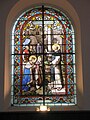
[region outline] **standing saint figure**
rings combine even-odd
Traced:
[[[41,79],[43,79],[42,72],[42,60],[41,56],[38,56],[36,63],[35,76],[36,83],[36,87],[37,89],[41,87],[42,85],[43,80]]]
[[[50,89],[53,89],[51,88],[55,89],[59,89],[59,90],[63,88],[64,88],[64,83],[62,74],[61,61],[61,56],[60,45],[56,43],[52,46],[53,51],[52,56],[52,60],[51,65],[52,63],[51,67],[52,66],[54,70],[52,72],[51,70],[51,75],[52,73],[55,77],[54,78],[55,80],[48,84]],[[54,72],[54,73],[53,74],[53,72]]]

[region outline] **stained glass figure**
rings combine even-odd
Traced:
[[[16,21],[13,28],[12,33],[12,53],[11,57],[12,61],[12,78],[11,101],[12,105],[17,106],[35,106],[43,104],[50,105],[75,105],[76,103],[76,80],[75,59],[75,36],[73,26],[71,22],[67,16],[61,11],[45,6],[39,6],[39,7],[28,10],[21,15]]]

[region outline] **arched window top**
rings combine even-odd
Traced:
[[[31,22],[31,23],[35,21],[40,21],[41,21],[41,23],[39,22],[39,24],[43,24],[42,23],[42,19],[48,23],[48,20],[53,21],[55,22],[55,20],[58,28],[58,30],[59,30],[61,26],[59,24],[63,25],[63,28],[67,27],[65,28],[67,28],[66,32],[69,33],[73,32],[73,27],[71,21],[71,19],[70,21],[68,16],[67,18],[67,15],[63,12],[54,8],[46,6],[44,6],[44,11],[42,11],[42,7],[38,7],[30,9],[21,14],[17,20],[16,21],[15,25],[18,24],[20,23],[18,22],[22,22],[22,25],[27,24]],[[44,14],[44,18],[41,17],[43,17],[42,14]],[[33,23],[35,24],[37,22]]]
[[[17,35],[17,34],[20,36],[17,36],[16,43],[14,43],[13,41],[14,46],[16,44],[16,45],[20,43],[21,42],[17,42],[17,38],[19,40],[21,36],[24,42],[25,38],[28,38],[29,37],[29,33],[30,35],[33,34],[39,34],[40,31],[42,35],[43,30],[44,28],[45,32],[47,32],[46,27],[47,26],[49,28],[53,29],[54,33],[53,33],[55,36],[59,34],[61,38],[66,38],[66,37],[68,34],[70,38],[70,35],[74,37],[74,32],[73,26],[71,22],[67,16],[63,12],[53,8],[45,6],[43,11],[42,12],[42,7],[38,7],[33,9],[28,10],[21,15],[16,21],[13,28],[12,33],[12,40],[13,38],[13,34]],[[64,39],[62,43],[67,42],[67,43],[71,41],[67,40],[69,39]],[[74,44],[74,39],[73,37],[73,41],[70,42],[72,43]],[[61,42],[60,40],[56,42]],[[43,28],[41,27],[43,24]],[[44,33],[45,35],[48,33]],[[34,31],[35,29],[36,31],[36,32]],[[30,30],[31,29],[33,30]]]
[[[15,106],[29,106],[48,105],[52,106],[59,105],[75,105],[76,103],[76,81],[75,50],[75,38],[74,29],[72,24],[69,18],[63,12],[53,8],[45,6],[39,6],[39,7],[28,10],[21,15],[16,21],[13,27],[12,34],[12,78],[11,99],[11,104]]]

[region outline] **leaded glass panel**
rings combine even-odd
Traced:
[[[11,98],[12,105],[16,106],[20,105],[21,106],[35,106],[43,104],[50,105],[64,105],[62,104],[69,105],[75,105],[76,103],[76,80],[75,59],[75,36],[73,26],[71,22],[67,16],[61,11],[45,6],[40,6],[40,7],[32,9],[29,10],[23,13],[16,21],[13,28],[12,33],[12,53],[11,57],[12,61],[12,75]]]

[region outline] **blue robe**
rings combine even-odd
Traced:
[[[27,91],[29,90],[29,86],[27,86],[27,83],[30,82],[30,68],[24,68],[24,74],[22,82],[22,90]]]

